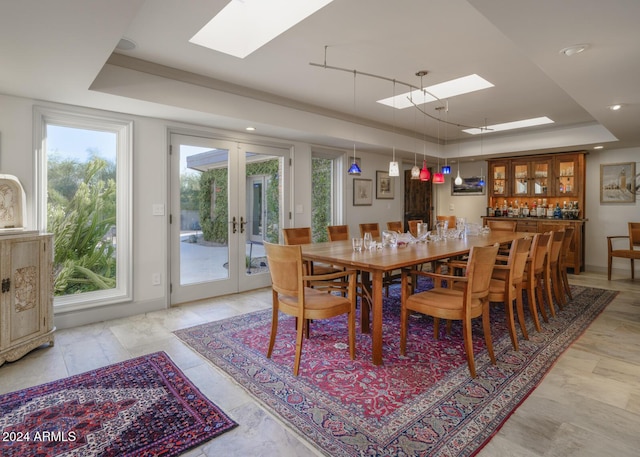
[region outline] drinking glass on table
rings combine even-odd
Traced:
[[[361,238],[352,238],[352,242],[353,250],[357,252],[360,252],[362,249],[363,243],[363,239]]]
[[[372,242],[373,240],[371,232],[365,232],[364,235],[363,242],[363,246],[365,250],[370,250],[372,247]]]

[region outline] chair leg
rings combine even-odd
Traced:
[[[544,274],[544,289],[546,293],[551,317],[556,317],[555,307],[554,307],[551,288],[550,271],[546,270]]]
[[[522,334],[525,340],[529,340],[528,333],[526,327],[524,315],[523,303],[522,296],[522,289],[521,285],[516,288],[516,306],[518,319]]]
[[[277,301],[274,301],[272,308],[272,323],[269,344],[267,354],[267,358],[271,357],[274,345],[277,332],[278,322],[278,310]],[[274,290],[274,300],[277,300],[277,294]]]
[[[492,340],[491,329],[490,314],[489,303],[487,300],[484,304],[482,317],[483,323],[483,329],[486,347],[492,363],[494,365],[496,364],[496,360],[493,347]]]
[[[555,265],[552,269],[552,280],[553,292],[557,302],[560,309],[563,309],[565,302],[564,294],[562,293],[559,266]]]
[[[610,282],[611,278],[612,262],[612,257],[610,253],[608,256],[608,279]]]
[[[355,309],[351,308],[353,309],[349,312],[348,321],[349,342],[350,356],[351,360],[355,360],[356,349],[355,345],[356,335],[355,325],[356,317]]]
[[[564,287],[565,292],[569,298],[569,300],[573,300],[571,289],[568,280],[568,276],[566,266],[561,269],[562,282]]]
[[[543,294],[544,287],[540,278],[536,278],[536,296],[539,310],[542,316],[545,323],[549,322],[544,303]]]
[[[634,258],[630,259],[631,263],[631,278],[634,279],[635,279],[635,273]]]
[[[434,318],[433,326],[434,332],[434,339],[437,340],[439,339],[440,327],[440,319],[435,317]]]
[[[472,339],[471,320],[467,318],[462,320],[463,334],[463,338],[464,348],[466,353],[469,371],[472,378],[476,378],[476,373],[474,359]]]
[[[298,317],[297,321],[296,342],[296,350],[295,354],[293,374],[296,376],[298,375],[300,363],[303,340],[304,330],[305,325],[304,324],[306,320],[302,317]]]
[[[512,345],[515,351],[518,351],[518,344],[515,327],[515,323],[513,309],[513,303],[506,298],[504,304],[505,306],[505,310],[507,318],[507,322],[509,333],[511,339]]]
[[[537,332],[541,332],[541,328],[539,320],[534,290],[535,283],[535,279],[529,278],[532,284],[527,288],[527,294],[529,310],[533,320]]]

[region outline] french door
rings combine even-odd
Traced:
[[[175,304],[267,286],[271,282],[264,251],[263,241],[278,242],[285,215],[289,208],[289,149],[279,148],[180,134],[171,134],[171,266],[170,271],[171,303]]]

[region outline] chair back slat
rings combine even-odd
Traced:
[[[334,225],[332,226],[328,226],[327,229],[329,241],[349,240],[349,229],[347,225]]]
[[[284,237],[285,245],[295,245],[308,244],[312,243],[312,233],[310,227],[301,227],[299,228],[286,228],[282,229]]]
[[[365,232],[369,232],[371,233],[373,238],[375,239],[380,238],[380,233],[379,224],[377,223],[361,223],[363,224],[359,224],[360,232],[361,237],[364,237]]]
[[[390,231],[399,232],[397,233],[402,233],[404,232],[402,222],[400,221],[391,221],[387,222],[387,229]]]
[[[475,246],[471,248],[467,265],[466,276],[469,278],[466,290],[468,298],[464,306],[470,306],[470,299],[483,299],[488,297],[491,279],[498,251],[499,245],[496,244],[492,246],[481,247]]]
[[[272,289],[280,294],[295,297],[299,297],[299,292],[302,288],[301,284],[303,273],[302,248],[298,245],[281,245],[264,242],[264,246],[272,282]]]
[[[487,224],[491,230],[500,231],[506,231],[515,232],[517,225],[517,221],[495,220],[487,220]]]
[[[409,220],[408,223],[409,230],[411,234],[415,237],[417,237],[417,226],[419,223],[423,223],[423,220],[421,219],[417,220]]]
[[[628,222],[629,229],[629,233],[630,249],[640,248],[640,222]]]

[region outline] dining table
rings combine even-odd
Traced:
[[[372,342],[372,362],[376,365],[383,365],[383,278],[386,273],[427,263],[468,254],[473,246],[488,246],[496,243],[507,244],[516,239],[534,235],[527,232],[496,231],[454,238],[448,238],[436,241],[401,243],[394,247],[377,245],[374,249],[355,251],[350,240],[314,243],[302,245],[302,255],[305,260],[330,264],[359,270],[365,277],[369,276],[370,280],[363,281],[370,289],[369,294],[371,298],[371,324],[368,314],[364,312],[365,307],[363,305],[362,328],[363,333],[370,331]]]

